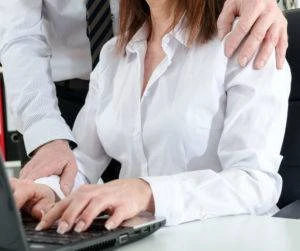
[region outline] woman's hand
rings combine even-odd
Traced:
[[[75,232],[81,232],[87,230],[95,218],[101,213],[106,211],[111,215],[104,226],[109,230],[116,228],[125,220],[133,217],[144,211],[154,212],[154,203],[151,189],[149,184],[141,179],[126,179],[109,182],[103,185],[84,185],[68,197],[56,204],[42,219],[37,228],[40,230],[51,227],[59,219],[58,233],[63,234],[71,230],[75,226]]]
[[[37,219],[41,219],[44,213],[45,213],[54,205],[56,197],[55,193],[52,189],[45,185],[38,184],[30,180],[21,180],[13,178],[10,181],[10,182],[14,197],[16,205],[18,209],[22,209]]]

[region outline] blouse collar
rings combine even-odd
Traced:
[[[149,34],[149,26],[147,22],[145,22],[142,26],[131,39],[126,47],[126,53],[131,53],[136,52],[136,49],[140,46],[147,42]],[[174,28],[173,30],[172,30],[164,36],[164,38],[168,37],[172,37],[181,44],[186,47],[188,47],[188,39],[186,30],[185,25],[185,19],[183,16],[178,23]]]

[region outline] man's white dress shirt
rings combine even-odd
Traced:
[[[145,26],[139,31],[127,46],[125,57],[117,53],[115,48],[116,38],[107,43],[102,51],[100,63],[91,76],[90,90],[84,107],[79,114],[74,127],[74,135],[79,145],[75,152],[79,168],[74,190],[84,183],[102,183],[101,176],[112,157],[122,163],[120,178],[142,177],[149,183],[153,192],[155,203],[155,215],[166,216],[168,225],[217,216],[240,214],[265,214],[274,210],[281,191],[282,180],[277,172],[281,161],[280,151],[285,130],[291,76],[288,64],[281,71],[277,71],[274,54],[263,70],[257,71],[252,68],[252,61],[246,68],[240,68],[235,57],[229,60],[224,55],[224,44],[216,38],[203,45],[194,45],[188,49],[183,29],[180,24],[174,30],[163,38],[162,47],[166,56],[153,73],[142,96],[144,69],[144,59],[147,47],[147,30]],[[38,181],[47,184],[63,197],[59,187],[59,177],[52,176]]]
[[[16,129],[23,134],[27,153],[30,153],[38,147],[54,139],[64,139],[75,141],[70,129],[61,116],[57,104],[57,100],[53,81],[59,81],[77,78],[88,79],[91,71],[91,59],[90,44],[86,32],[87,28],[86,15],[86,0],[10,0],[8,1],[0,1],[0,60],[3,65],[8,107],[13,117]],[[113,26],[116,34],[118,28],[119,0],[111,0],[111,10],[113,17]]]

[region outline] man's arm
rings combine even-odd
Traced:
[[[39,177],[54,174],[60,175],[65,167],[73,172],[66,172],[66,183],[71,187],[76,173],[76,166],[74,157],[66,141],[74,141],[71,131],[61,116],[57,103],[55,88],[52,80],[50,64],[51,49],[47,43],[45,35],[43,32],[43,18],[42,14],[43,0],[30,1],[26,0],[0,1],[0,60],[3,66],[6,89],[8,109],[10,109],[16,123],[17,130],[23,134],[26,148],[28,155],[40,147],[37,153],[24,171],[22,177],[27,178],[35,179]],[[43,162],[35,161],[42,158]],[[55,141],[53,140],[66,140],[64,141]]]
[[[236,26],[226,40],[225,53],[230,58],[240,45],[241,49],[238,56],[238,60],[241,66],[245,66],[254,56],[256,51],[260,48],[259,52],[256,56],[254,66],[257,70],[263,68],[270,57],[275,47],[276,53],[277,68],[282,69],[288,44],[287,27],[287,21],[278,6],[276,0],[227,0],[218,21],[219,38],[223,38],[231,31],[233,23],[236,17],[240,17]]]

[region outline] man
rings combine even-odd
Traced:
[[[69,194],[72,189],[77,170],[75,159],[69,145],[70,142],[76,143],[70,128],[80,107],[83,105],[88,83],[89,74],[98,61],[98,56],[103,44],[112,36],[112,31],[117,34],[118,18],[118,6],[119,0],[30,0],[11,0],[0,2],[0,60],[3,65],[7,92],[8,104],[13,114],[18,130],[23,134],[27,153],[32,158],[22,171],[21,178],[34,179],[54,174],[61,175],[61,188],[65,194]],[[227,0],[218,22],[219,38],[224,38],[231,30],[234,19],[239,16],[239,21],[232,32],[226,37],[225,53],[230,58],[240,45],[241,49],[238,59],[241,66],[245,66],[254,55],[258,48],[260,48],[254,67],[258,69],[264,66],[272,52],[276,47],[277,66],[279,70],[283,65],[287,44],[287,23],[275,0]],[[64,117],[68,123],[61,117],[59,107],[58,100]],[[58,101],[55,91],[57,91]]]

